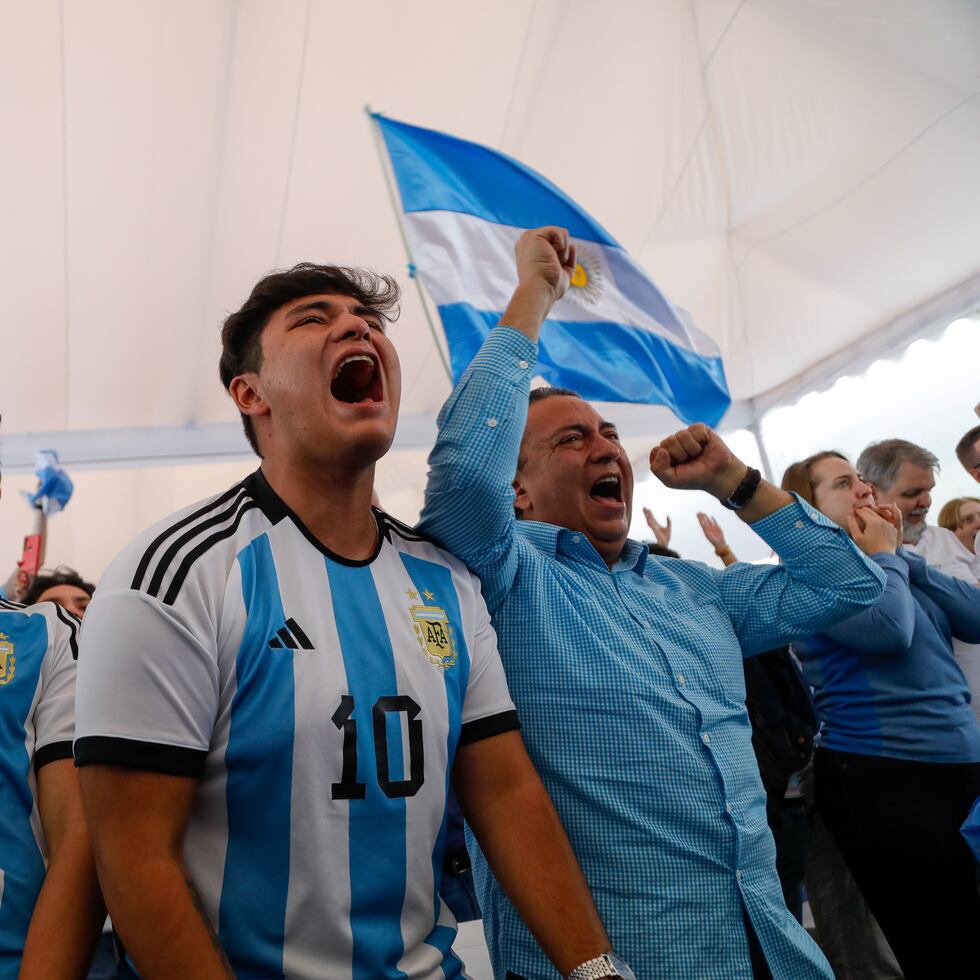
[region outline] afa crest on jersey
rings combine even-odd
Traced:
[[[444,669],[452,667],[457,661],[457,647],[453,626],[447,613],[443,608],[433,604],[421,604],[410,607],[415,633],[423,653],[431,663]],[[431,601],[436,598],[432,593],[426,592],[425,597]]]
[[[5,634],[0,633],[0,685],[4,685],[10,682],[14,676],[16,659],[14,655],[14,645]]]

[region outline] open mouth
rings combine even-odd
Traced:
[[[330,386],[331,393],[337,400],[351,404],[367,404],[383,401],[383,389],[381,376],[376,363],[371,357],[365,354],[352,354],[344,359],[338,366]]]
[[[594,483],[590,491],[590,498],[594,500],[610,503],[622,503],[622,492],[620,478],[611,474],[600,478]]]

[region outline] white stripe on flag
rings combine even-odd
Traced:
[[[404,214],[406,231],[419,276],[437,305],[468,303],[480,310],[503,312],[517,284],[513,246],[526,229],[497,224],[469,214],[444,211],[427,211]],[[718,357],[717,344],[700,331],[686,324],[680,327],[662,325],[618,289],[610,266],[635,268],[637,277],[649,278],[624,251],[590,241],[574,240],[578,250],[581,264],[590,276],[591,289],[571,288],[549,315],[553,319],[571,322],[612,322],[643,329],[665,338],[680,347],[708,357]]]

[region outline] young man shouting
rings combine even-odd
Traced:
[[[141,977],[452,978],[463,974],[451,947],[456,924],[439,898],[450,772],[463,808],[499,877],[552,961],[564,974],[610,947],[557,817],[525,753],[478,581],[456,559],[370,505],[376,464],[393,442],[400,395],[399,362],[386,330],[398,294],[394,282],[361,270],[302,265],[259,281],[245,305],[224,323],[221,378],[238,408],[262,467],[224,494],[185,509],[140,536],[109,568],[86,615],[78,696],[77,758],[103,889],[115,925]]]

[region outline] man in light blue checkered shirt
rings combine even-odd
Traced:
[[[736,565],[721,572],[693,562],[656,558],[628,537],[633,474],[613,426],[574,395],[552,395],[527,406],[539,328],[575,268],[574,247],[560,228],[526,233],[517,245],[519,285],[499,327],[494,329],[441,411],[421,527],[479,573],[529,752],[560,813],[615,948],[642,980],[773,977],[777,980],[829,980],[833,974],[817,947],[786,909],[774,867],[774,850],[745,707],[741,659],[821,629],[878,600],[883,575],[837,527],[797,499],[751,474],[710,429],[695,425],[666,440],[650,454],[652,471],[668,486],[703,490],[744,505],[738,513],[782,557],[781,566]],[[477,854],[476,873],[496,977],[555,978],[556,974]]]

